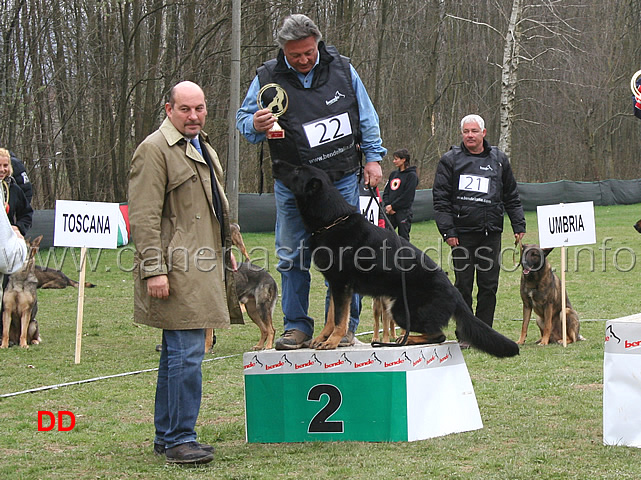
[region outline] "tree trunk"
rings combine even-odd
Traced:
[[[500,123],[500,133],[498,147],[509,156],[511,151],[512,131],[514,120],[516,96],[516,91],[518,76],[519,57],[521,36],[520,22],[523,15],[523,4],[522,0],[513,0],[512,6],[512,10],[505,39],[501,77]]]

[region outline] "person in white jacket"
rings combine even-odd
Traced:
[[[10,274],[19,270],[23,265],[27,258],[27,247],[25,242],[17,227],[12,227],[6,214],[6,210],[0,211],[0,300],[2,297],[3,280],[4,274]],[[0,188],[0,205],[5,206],[4,194]]]

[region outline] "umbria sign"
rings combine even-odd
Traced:
[[[537,206],[537,215],[540,247],[545,248],[584,245],[596,243],[596,233],[593,202]]]
[[[596,243],[596,232],[593,202],[537,206],[537,215],[539,234],[539,243],[541,248],[548,248],[561,247],[561,313],[563,346],[567,347],[566,276],[566,247]]]

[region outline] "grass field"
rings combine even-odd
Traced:
[[[152,454],[155,371],[150,371],[11,396],[5,395],[25,390],[157,368],[160,331],[132,323],[131,249],[126,247],[117,251],[91,252],[87,279],[99,287],[86,290],[81,364],[74,364],[77,294],[75,289],[39,291],[39,321],[44,343],[26,350],[15,348],[0,351],[0,396],[0,479],[173,479],[370,478],[527,479],[641,479],[641,452],[634,448],[602,446],[603,321],[639,312],[641,237],[631,226],[641,215],[639,205],[596,208],[597,245],[568,249],[567,291],[582,320],[581,331],[587,340],[574,345],[541,347],[534,344],[540,332],[532,321],[527,342],[517,358],[499,360],[474,350],[464,352],[484,425],[481,430],[410,443],[361,443],[245,444],[242,354],[258,340],[258,329],[252,323],[217,332],[218,343],[203,365],[204,395],[198,426],[199,439],[216,446],[216,460],[207,467],[187,469],[169,466]],[[506,249],[494,328],[513,339],[518,338],[522,309],[518,291],[520,272],[513,265],[511,251]],[[412,241],[448,269],[448,250],[439,239],[434,221],[413,225]],[[74,412],[77,426],[69,432],[38,432],[37,413],[42,410]],[[259,264],[266,265],[277,279],[272,234],[246,234],[244,239]],[[324,289],[320,273],[314,272],[310,314],[319,320],[323,317]],[[526,242],[537,243],[536,216],[529,211]],[[370,307],[366,300],[359,333],[371,331]],[[73,278],[79,277],[70,253],[62,269]],[[560,256],[557,250],[548,258],[559,269]],[[504,247],[511,246],[510,234],[504,234]],[[276,329],[282,329],[278,305]],[[452,325],[447,338],[454,338]],[[48,252],[41,252],[43,264]]]

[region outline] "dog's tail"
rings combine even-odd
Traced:
[[[459,340],[469,342],[472,346],[489,354],[499,357],[511,357],[519,354],[519,346],[513,341],[504,336],[473,315],[469,308],[465,303],[461,297],[457,304],[454,316],[456,323],[456,329]]]

